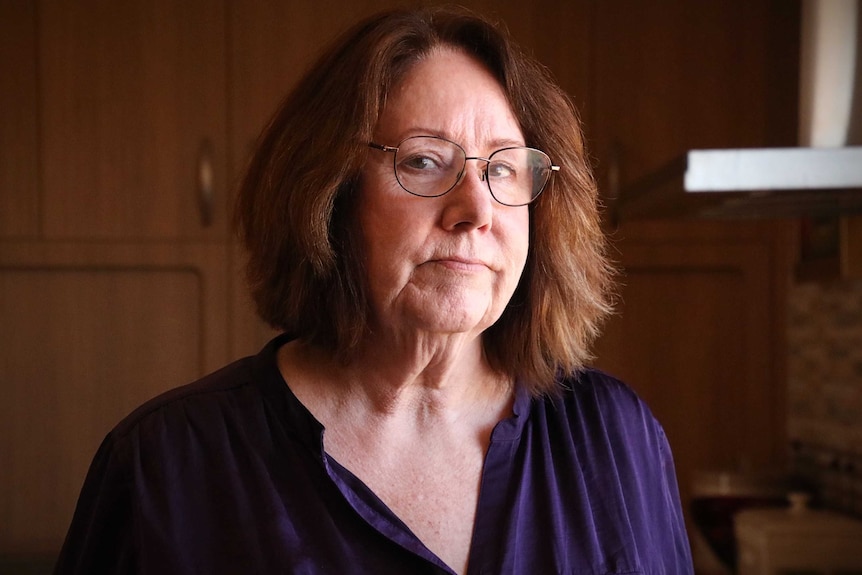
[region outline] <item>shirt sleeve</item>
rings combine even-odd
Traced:
[[[684,519],[675,468],[670,444],[663,428],[643,402],[639,400],[637,410],[624,425],[627,441],[623,450],[627,450],[629,461],[624,464],[618,460],[619,465],[631,466],[623,488],[628,500],[631,525],[636,534],[638,550],[645,572],[685,575],[693,573],[691,551]]]
[[[593,422],[591,434],[587,440],[596,454],[595,462],[608,472],[607,485],[612,487],[614,480],[625,509],[625,518],[641,567],[645,573],[661,573],[684,575],[693,573],[691,550],[687,534],[671,447],[663,427],[646,404],[625,384],[605,373],[590,373],[589,388],[595,393],[596,412],[601,415]],[[608,452],[604,454],[602,446],[608,446]],[[588,392],[582,390],[582,397],[589,396]]]
[[[54,571],[55,575],[94,575],[123,574],[135,574],[134,557],[133,519],[128,468],[122,463],[123,457],[115,442],[115,438],[112,433],[103,441],[94,458],[84,483],[72,521]]]
[[[665,523],[664,527],[669,535],[664,541],[666,549],[664,556],[669,564],[665,565],[669,573],[693,573],[693,567],[690,547],[682,509],[674,463],[668,440],[661,426],[656,423],[662,473],[661,478],[661,487],[662,499],[660,515]]]

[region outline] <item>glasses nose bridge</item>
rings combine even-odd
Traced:
[[[484,162],[484,166],[480,167],[479,174],[481,181],[491,184],[487,176],[490,163],[490,158],[481,157],[477,156],[465,156],[465,161],[464,159],[465,167],[462,172],[462,176],[466,171],[466,162],[469,160],[475,160],[480,162]]]

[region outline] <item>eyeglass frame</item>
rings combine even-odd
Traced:
[[[425,198],[435,198],[444,196],[454,189],[461,181],[466,171],[466,161],[471,160],[479,160],[485,162],[485,167],[481,172],[480,179],[486,182],[489,193],[496,202],[507,207],[522,207],[532,204],[544,191],[550,182],[554,172],[560,171],[560,166],[553,164],[548,154],[541,150],[527,146],[509,146],[494,151],[486,158],[479,156],[468,156],[466,150],[459,144],[446,138],[430,135],[414,135],[403,139],[395,146],[382,145],[369,140],[367,145],[372,148],[383,152],[396,154],[405,141],[415,138],[427,138],[439,140],[452,144],[462,151],[464,158],[464,163],[454,183],[447,189],[441,193],[432,195],[421,195],[406,188],[398,175],[396,160],[396,155],[393,155],[393,170],[399,185],[402,189],[413,196]],[[527,202],[522,204],[508,204],[501,201],[495,195],[491,186],[490,179],[487,174],[491,159],[495,154],[512,149],[523,149],[538,152],[546,157],[549,163],[549,173],[547,179],[538,193]]]

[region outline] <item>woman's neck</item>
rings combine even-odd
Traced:
[[[466,413],[499,412],[500,404],[508,404],[513,388],[511,380],[492,369],[485,358],[480,341],[468,342],[453,340],[444,345],[415,345],[410,350],[384,349],[374,345],[364,345],[345,363],[338,363],[331,354],[299,341],[288,342],[279,352],[279,366],[293,392],[320,420],[349,415],[387,419],[404,422],[411,420],[419,426],[424,422],[458,420]]]

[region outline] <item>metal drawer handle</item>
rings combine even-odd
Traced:
[[[202,140],[199,150],[197,169],[197,179],[199,211],[202,227],[208,227],[212,225],[213,219],[215,193],[214,188],[214,182],[213,149],[212,142],[207,138]]]

